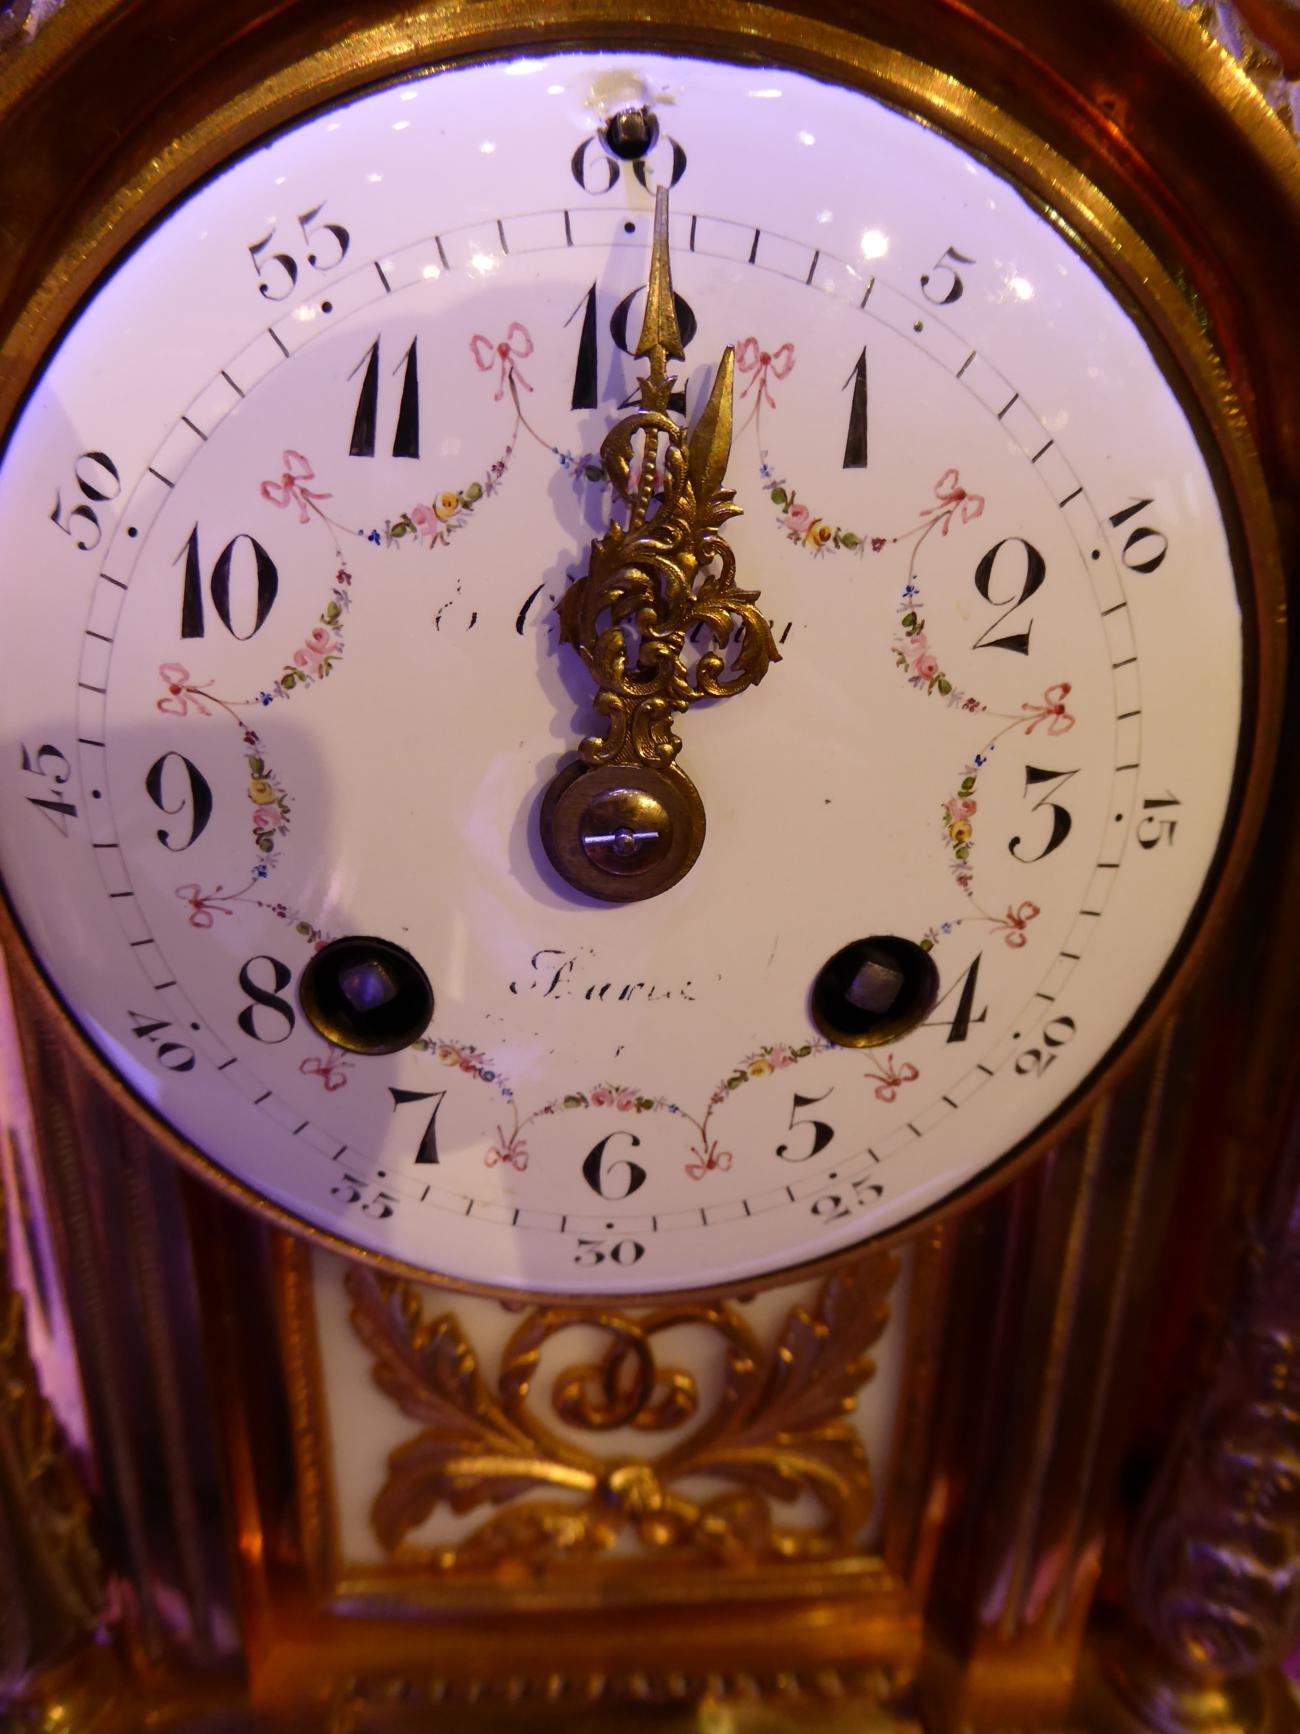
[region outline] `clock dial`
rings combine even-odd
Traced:
[[[122,1077],[197,1151],[273,1205],[356,1244],[458,1280],[533,1290],[648,1291],[746,1279],[835,1252],[930,1208],[1019,1146],[1081,1088],[1128,1027],[1181,941],[1219,847],[1237,762],[1242,692],[1241,615],[1220,498],[1179,398],[1131,317],[1054,221],[950,140],[862,95],[780,69],[665,58],[573,55],[473,66],[399,84],[312,117],[185,196],[88,300],[30,395],[0,468],[7,630],[0,648],[3,876],[25,934],[67,1003]],[[728,482],[744,515],[725,525],[740,588],[759,590],[781,663],[741,704],[695,706],[684,730],[709,835],[681,883],[642,903],[601,904],[557,876],[538,836],[543,792],[595,721],[592,682],[558,629],[557,604],[616,513],[600,445],[634,393],[656,188],[671,185],[670,243],[681,340],[672,410],[694,421],[727,345],[736,357]],[[395,1052],[356,1054],[322,1037],[299,994],[304,969],[334,941],[373,937],[432,990]],[[828,1041],[812,992],[828,962],[871,940],[836,981],[849,1008],[889,1011],[891,957],[934,966],[937,1000],[922,1021],[866,1048]],[[619,159],[601,133],[607,115],[646,105],[652,123]],[[348,952],[347,991],[366,1004],[395,994],[390,977]]]

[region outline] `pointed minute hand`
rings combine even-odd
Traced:
[[[582,740],[579,762],[558,773],[542,806],[542,839],[555,868],[576,888],[609,901],[639,900],[669,888],[693,865],[703,844],[704,805],[694,785],[675,763],[682,744],[673,727],[674,715],[704,697],[729,697],[758,682],[779,655],[767,622],[757,608],[758,593],[735,586],[735,556],[721,530],[740,511],[723,485],[731,444],[734,355],[729,346],[722,356],[708,401],[691,434],[668,413],[674,382],[667,363],[684,359],[672,288],[668,235],[668,193],[657,193],[646,311],[636,356],[649,362],[639,386],[640,407],[611,427],[600,449],[606,475],[627,511],[626,526],[615,519],[591,547],[587,572],[573,583],[559,605],[561,643],[574,646],[598,686],[593,706],[605,721],[605,733]],[[707,647],[698,657],[685,646],[703,628]]]

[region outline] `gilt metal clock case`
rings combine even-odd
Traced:
[[[1175,271],[1079,167],[948,74],[824,24],[739,7],[674,45],[572,5],[547,21],[561,53],[481,9],[397,44],[382,26],[276,69],[193,123],[81,226],[70,218],[24,277],[5,361],[11,426],[0,481],[6,544],[4,871],[16,928],[52,990],[169,1149],[277,1218],[409,1269],[501,1292],[620,1294],[763,1280],[826,1260],[985,1184],[1074,1113],[1182,980],[1251,843],[1276,714],[1275,557],[1251,444]],[[633,400],[655,189],[662,187],[682,351],[670,409],[684,428],[701,416],[724,347],[735,357],[724,481],[741,513],[720,530],[750,601],[696,621],[726,662],[740,605],[771,639],[769,677],[738,703],[693,710],[682,736],[710,821],[700,858],[660,897],[605,907],[563,882],[537,841],[540,797],[594,714],[559,606],[619,512],[605,438]],[[353,1055],[305,1012],[298,982],[314,954],[347,935],[378,935],[417,961],[432,985],[433,1017],[399,1053]],[[937,972],[923,1012],[866,1049],[843,1044],[811,1004],[827,960],[877,935]],[[619,159],[608,123],[631,109],[652,117],[641,149]]]

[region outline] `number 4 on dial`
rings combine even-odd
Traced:
[[[987,1006],[975,1011],[977,986],[982,955],[978,952],[972,963],[941,995],[934,1008],[936,1013],[960,986],[960,992],[951,1019],[940,1019],[932,1014],[926,1021],[926,1027],[949,1026],[948,1043],[963,1042],[968,1039],[971,1023],[984,1023],[987,1017]]]

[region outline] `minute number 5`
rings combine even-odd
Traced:
[[[964,292],[963,280],[955,268],[956,264],[974,265],[974,259],[961,253],[952,247],[948,247],[932,269],[920,277],[920,286],[925,298],[935,305],[948,306],[959,300]]]

